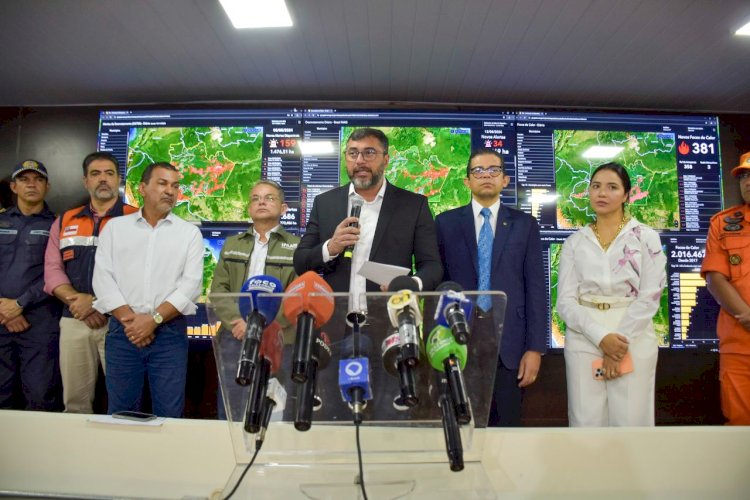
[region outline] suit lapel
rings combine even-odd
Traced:
[[[474,272],[476,278],[478,275],[478,249],[474,215],[471,203],[465,206],[464,206],[460,215],[459,222],[468,250],[471,260]]]
[[[398,194],[391,184],[386,181],[386,185],[376,227],[375,233],[373,239],[369,260],[373,260],[387,228],[389,224],[397,203]]]
[[[492,269],[494,270],[499,264],[500,259],[513,225],[513,219],[509,211],[501,203],[499,210],[497,222],[495,230],[495,236],[493,244],[493,250]]]

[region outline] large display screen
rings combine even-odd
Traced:
[[[722,208],[720,155],[717,118],[712,116],[532,111],[497,111],[477,112],[400,110],[290,109],[252,110],[102,111],[100,121],[99,149],[114,153],[122,163],[125,195],[130,203],[140,204],[137,185],[144,167],[152,161],[169,161],[182,172],[182,191],[175,213],[201,225],[214,265],[223,237],[245,228],[226,227],[226,222],[247,222],[248,188],[261,177],[281,183],[290,210],[281,222],[291,233],[303,234],[315,196],[348,182],[343,155],[346,139],[353,129],[366,126],[381,129],[389,138],[390,165],[385,176],[393,184],[427,196],[434,215],[470,202],[470,194],[463,184],[468,156],[472,150],[486,146],[502,153],[511,182],[502,194],[502,202],[533,215],[540,223],[549,302],[549,346],[563,348],[565,328],[555,309],[558,258],[563,241],[575,230],[594,219],[586,197],[590,175],[599,164],[616,160],[628,168],[633,184],[629,209],[634,216],[658,230],[667,256],[668,285],[653,323],[662,346],[676,348],[717,348],[714,324],[718,309],[699,274],[710,217]],[[194,332],[205,332],[204,320],[196,317]],[[212,259],[206,259],[206,279],[210,279]]]

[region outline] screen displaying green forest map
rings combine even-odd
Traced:
[[[629,210],[631,215],[657,230],[680,230],[678,183],[675,137],[672,133],[611,131],[554,130],[555,178],[557,194],[557,225],[559,229],[578,228],[594,220],[595,214],[589,205],[588,190],[591,175],[598,166],[608,161],[620,162],[628,171],[632,186],[630,194]],[[594,158],[586,159],[583,154],[592,147],[597,145],[622,147],[621,152],[609,159]]]
[[[467,128],[458,128],[442,127],[438,128],[416,127],[372,127],[383,131],[389,140],[389,149],[390,163],[385,174],[387,180],[396,186],[427,196],[433,216],[445,211],[468,203],[472,195],[463,182],[466,176],[466,164],[471,152],[471,130]],[[341,127],[341,157],[340,180],[342,185],[349,182],[344,155],[347,138],[356,127]]]
[[[139,128],[130,128],[128,136],[128,149],[125,184],[125,195],[127,202],[140,207],[143,201],[137,189],[143,172],[150,163],[165,161],[175,165],[181,173],[180,190],[173,213],[185,219],[192,221],[247,221],[247,194],[250,188],[261,176],[263,133],[263,127],[159,127]]]
[[[551,308],[550,318],[551,322],[550,348],[563,348],[565,343],[566,324],[559,315],[556,306],[558,295],[558,289],[559,263],[563,245],[562,243],[551,243],[549,251],[550,300]],[[668,289],[666,286],[661,295],[660,306],[653,319],[653,324],[659,346],[669,346],[669,310]]]

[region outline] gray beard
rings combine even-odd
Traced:
[[[379,175],[373,172],[369,181],[364,181],[357,179],[353,179],[352,183],[356,189],[366,190],[378,185],[382,179],[382,175]]]

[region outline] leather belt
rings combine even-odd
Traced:
[[[597,301],[590,301],[582,299],[579,299],[579,304],[583,306],[605,311],[611,308],[625,308],[629,306],[632,300],[626,301],[615,301],[611,302]]]

